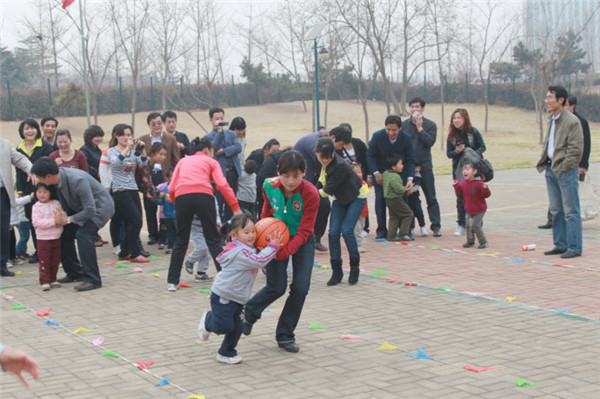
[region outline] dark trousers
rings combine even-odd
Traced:
[[[456,202],[457,216],[457,222],[459,226],[465,227],[466,213],[464,207],[464,205],[463,196],[457,193],[456,194],[456,198],[457,198]]]
[[[27,255],[27,243],[29,239],[30,235],[30,231],[31,227],[29,221],[21,221],[18,226],[19,235],[19,239],[16,245],[16,255],[18,256]]]
[[[441,220],[440,209],[439,204],[436,197],[435,182],[435,178],[432,170],[421,170],[421,187],[423,191],[427,204],[427,208],[429,219],[431,224],[430,226],[432,230],[439,229],[441,226]]]
[[[145,195],[143,195],[143,204],[145,213],[147,229],[149,234],[149,238],[154,238],[156,241],[158,238],[159,226],[157,222],[157,214],[158,206],[150,199]],[[154,170],[153,168],[151,178],[152,182],[155,187],[163,182],[163,175],[161,170]]]
[[[137,190],[124,190],[113,194],[115,205],[115,218],[125,221],[126,231],[126,237],[125,242],[121,242],[121,256],[129,255],[133,258],[137,257],[140,253],[142,249],[140,241],[140,232],[143,224],[140,198]]]
[[[8,262],[10,254],[10,205],[10,200],[7,192],[4,186],[0,188],[0,260],[1,270],[4,272],[8,271],[6,264]]]
[[[257,219],[256,210],[256,205],[255,203],[239,200],[238,201],[239,205],[242,210],[247,210],[252,216],[255,221]]]
[[[143,205],[145,213],[146,223],[149,235],[149,239],[153,239],[158,240],[159,231],[158,233],[159,228],[157,220],[157,216],[158,206],[152,200],[148,198],[144,195],[143,200]]]
[[[61,260],[64,270],[68,277],[75,279],[81,278],[84,282],[91,283],[101,287],[102,284],[98,264],[94,237],[97,235],[99,229],[90,219],[82,226],[73,223],[65,225],[61,237]],[[78,258],[75,249],[75,238],[77,241],[77,247],[81,260],[81,264]]]
[[[387,229],[386,224],[387,220],[386,215],[386,202],[384,196],[383,190],[383,186],[374,181],[373,186],[375,189],[375,208],[377,223],[376,234],[377,238],[385,238],[387,235]]]
[[[421,194],[417,191],[407,196],[407,201],[409,206],[412,211],[414,216],[411,222],[411,228],[414,228],[415,224],[414,219],[416,218],[418,223],[421,227],[425,226],[425,221],[421,203],[420,195]]]
[[[61,259],[61,239],[45,240],[38,240],[38,244],[39,274],[40,285],[49,284],[57,280],[57,275]]]
[[[216,187],[214,191],[217,199],[219,214],[223,223],[229,220],[233,216],[233,212],[227,203],[224,197]],[[238,181],[239,177],[237,173],[234,168],[227,168],[227,170],[223,173],[229,185],[235,194],[237,194],[238,188]]]
[[[315,223],[314,232],[316,242],[320,243],[321,239],[325,233],[327,228],[327,225],[331,209],[330,199],[326,197],[321,197],[320,200],[317,216]]]
[[[158,244],[166,244],[169,249],[173,248],[176,236],[176,219],[166,218],[161,218],[160,223],[158,235]]]
[[[9,228],[10,231],[9,236],[10,241],[9,246],[9,259],[15,259],[16,257],[16,245],[17,241],[16,238],[15,229],[13,228],[11,229]]]
[[[277,324],[276,333],[276,339],[277,343],[295,342],[295,335],[294,331],[298,323],[306,297],[309,291],[311,276],[314,264],[315,248],[315,236],[310,236],[305,244],[298,249],[295,254],[291,255],[293,270],[293,274],[289,294],[286,300]],[[253,325],[261,316],[266,307],[285,294],[288,283],[287,267],[289,258],[281,260],[274,259],[266,265],[266,286],[259,290],[245,305],[245,321]]]
[[[243,322],[241,318],[241,314],[244,306],[233,301],[223,300],[228,303],[222,303],[221,298],[217,295],[211,292],[211,311],[208,312],[205,319],[205,324],[206,330],[218,334],[225,334],[224,338],[218,353],[223,356],[229,357],[233,357],[237,355],[236,347],[242,334],[243,328]]]
[[[217,230],[216,217],[216,211],[214,205],[214,198],[212,195],[200,193],[192,193],[178,196],[175,203],[176,224],[177,230],[175,242],[170,262],[168,276],[168,283],[175,284],[179,284],[184,257],[188,247],[193,217],[196,216],[200,219],[204,233],[205,239],[217,270],[220,272],[221,268],[216,258],[224,249],[220,246],[220,236]]]

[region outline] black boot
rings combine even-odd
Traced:
[[[336,285],[341,282],[341,281],[343,277],[342,264],[342,260],[340,259],[338,260],[331,260],[332,275],[330,279],[327,283],[328,286],[332,286]]]
[[[356,284],[358,281],[360,271],[359,269],[360,261],[360,257],[358,258],[350,258],[350,272],[348,280],[348,284],[352,285]]]

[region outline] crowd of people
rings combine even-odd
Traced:
[[[149,133],[136,138],[132,127],[121,123],[113,127],[107,149],[101,149],[105,131],[93,124],[84,133],[84,146],[73,150],[71,132],[59,129],[56,118],[44,118],[40,123],[28,118],[19,125],[20,142],[15,151],[6,140],[1,140],[2,256],[2,276],[14,276],[7,266],[28,260],[39,263],[41,289],[46,291],[77,280],[77,292],[100,288],[102,284],[95,248],[107,244],[97,233],[109,221],[113,251],[119,259],[137,263],[149,262],[149,253],[142,244],[141,231],[145,216],[149,245],[171,254],[166,288],[174,293],[179,287],[182,268],[196,276],[196,281],[212,280],[207,271],[211,257],[217,272],[211,296],[211,311],[202,317],[197,333],[205,341],[211,332],[226,335],[216,359],[229,364],[242,361],[235,348],[241,334],[249,335],[265,308],[285,293],[289,283],[289,294],[276,327],[276,341],[285,351],[298,352],[294,332],[310,287],[315,251],[329,252],[332,274],[327,286],[340,284],[343,278],[341,237],[345,242],[349,258],[348,284],[357,284],[363,243],[371,228],[366,197],[371,188],[375,193],[375,241],[413,241],[418,234],[441,237],[440,207],[437,201],[431,149],[437,138],[437,124],[424,116],[426,101],[417,97],[410,101],[411,116],[405,120],[393,114],[384,119],[384,128],[374,133],[368,144],[353,136],[349,123],[303,136],[290,148],[283,148],[275,137],[246,156],[246,121],[241,117],[234,118],[228,127],[222,107],[209,109],[212,132],[192,140],[177,130],[176,112],[150,113],[147,118]],[[551,86],[545,102],[553,116],[538,169],[546,172],[555,247],[547,255],[578,256],[582,254],[581,229],[576,186],[582,163],[587,166],[589,154],[589,127],[584,141],[583,119],[563,109],[566,103],[575,104],[564,88]],[[481,250],[489,245],[482,226],[490,190],[479,163],[486,148],[483,136],[471,123],[467,109],[458,108],[451,114],[446,156],[451,159],[457,210],[457,236],[466,235],[465,247],[472,247],[477,237]],[[254,246],[254,222],[268,216],[284,221],[292,239],[284,246],[277,235],[259,253]],[[266,285],[252,297],[251,292],[257,271],[265,265]],[[427,229],[419,191],[423,190],[430,225]],[[36,252],[30,256],[26,253],[29,235]],[[186,259],[191,235],[195,249]],[[58,270],[61,263],[67,276],[58,279]],[[11,163],[18,169],[14,186]],[[327,248],[322,240],[329,225]],[[17,244],[15,230],[20,232]]]

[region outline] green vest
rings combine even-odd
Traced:
[[[283,193],[279,188],[275,188],[274,184],[278,182],[278,178],[272,178],[270,179],[265,179],[264,186],[265,193],[274,212],[273,217],[283,221],[288,228],[291,237],[298,233],[297,232],[300,225],[304,207],[304,203],[299,191],[293,197],[286,199]]]

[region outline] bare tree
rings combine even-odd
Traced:
[[[501,3],[498,3],[488,0],[484,3],[474,2],[470,5],[480,14],[473,20],[475,31],[475,41],[470,43],[467,48],[477,64],[478,75],[481,81],[489,85],[491,70],[490,65],[494,62],[500,61],[511,47],[517,35],[516,30],[519,24],[515,24],[515,16],[511,18],[508,16],[499,16]],[[484,131],[488,132],[489,108],[489,99],[487,85],[483,91],[484,96],[485,114],[485,122]]]
[[[58,58],[63,48],[58,46],[59,38],[66,34],[68,30],[65,20],[65,14],[60,12],[60,3],[49,0],[38,0],[35,4],[37,14],[37,18],[28,18],[23,21],[28,33],[24,43],[34,44],[37,48],[39,45],[38,58],[40,62],[40,76],[44,85],[46,77],[52,72],[55,88],[59,89],[59,72],[60,66]]]
[[[219,39],[227,25],[219,22],[216,17],[218,14],[217,6],[214,0],[190,0],[189,4],[191,25],[190,28],[194,35],[196,66],[196,82],[205,84],[208,91],[208,102],[194,96],[196,101],[212,106],[215,104],[215,100],[213,91],[217,78],[221,77],[221,83],[224,83],[223,60],[221,53]]]
[[[120,50],[124,53],[130,69],[132,80],[131,126],[135,128],[135,117],[137,101],[137,94],[138,76],[144,70],[146,63],[146,56],[145,52],[146,40],[146,30],[150,22],[150,3],[146,0],[138,0],[132,3],[114,0],[110,0],[108,5],[110,12],[112,23],[117,35]]]
[[[541,15],[541,20],[546,22],[532,37],[531,48],[527,48],[522,42],[513,48],[513,58],[523,69],[524,74],[529,83],[530,91],[536,106],[537,120],[539,124],[539,142],[543,143],[544,133],[544,114],[545,110],[544,99],[547,87],[555,81],[559,66],[572,49],[576,46],[578,39],[600,11],[600,3],[593,6],[577,30],[568,33],[559,31],[561,25],[553,23],[552,13],[557,21],[565,18],[568,7],[573,5],[570,1],[559,9],[549,9],[549,3],[539,0],[535,7],[531,7],[530,11]]]
[[[185,16],[185,11],[177,1],[160,0],[155,5],[157,13],[152,24],[153,40],[156,49],[160,50],[160,56],[153,56],[149,57],[157,70],[161,79],[162,87],[162,108],[164,111],[167,107],[167,88],[171,77],[172,67],[181,56],[186,52],[187,48],[182,46],[180,33],[181,23]]]
[[[87,63],[87,77],[83,77],[84,71],[80,49],[72,49],[67,43],[76,41],[78,39],[68,38],[66,42],[59,38],[60,43],[64,46],[65,50],[69,56],[65,61],[81,74],[83,78],[87,79],[92,101],[92,113],[94,117],[94,123],[98,124],[98,104],[97,99],[98,93],[102,86],[117,50],[114,46],[105,46],[107,32],[110,32],[111,25],[109,18],[98,18],[109,11],[105,8],[96,6],[90,11],[88,7],[88,2],[83,2],[83,14],[82,18],[84,25],[85,37],[84,56]]]
[[[378,73],[377,65],[371,58],[367,57],[368,47],[353,31],[347,28],[340,28],[336,27],[334,31],[336,37],[340,44],[340,48],[347,62],[349,63],[357,78],[357,85],[358,99],[361,105],[363,113],[365,125],[365,141],[369,142],[369,117],[367,104],[376,81]],[[360,6],[356,3],[354,9],[349,10],[348,18],[354,20],[358,20],[362,18]],[[366,25],[365,30],[371,27]],[[370,35],[366,31],[365,36]],[[353,12],[352,16],[349,14]]]
[[[301,87],[305,76],[312,76],[312,62],[310,62],[312,55],[309,44],[304,39],[310,27],[310,16],[306,14],[305,4],[294,3],[289,1],[281,4],[279,8],[268,18],[268,29],[261,25],[261,29],[251,37],[253,44],[264,59],[268,72],[271,64],[275,64],[288,73],[296,84]],[[307,112],[306,102],[301,98],[304,111]]]
[[[399,103],[391,87],[391,78],[388,72],[388,62],[393,53],[392,33],[397,24],[399,2],[395,0],[385,0],[381,1],[369,0],[331,0],[336,7],[336,13],[339,17],[339,23],[352,30],[369,49],[383,80],[386,99],[387,114],[391,113],[390,100],[397,115],[401,112]],[[353,10],[359,6],[362,10],[362,18],[355,20],[351,17]]]
[[[445,111],[444,107],[445,103],[445,87],[444,58],[448,55],[450,46],[457,33],[458,28],[455,16],[455,0],[428,0],[426,6],[426,14],[428,29],[433,35],[435,42],[435,49],[436,61],[440,83],[441,122],[439,131],[440,133],[439,143],[442,150],[444,149],[445,141],[444,137],[445,127]]]

